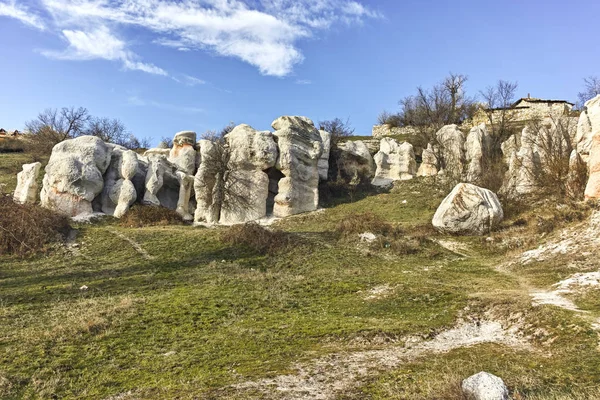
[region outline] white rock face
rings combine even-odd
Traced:
[[[592,140],[595,133],[600,131],[600,95],[599,95],[585,103],[585,108],[582,112],[578,121],[576,137],[575,141],[577,150],[586,162],[591,150]]]
[[[585,191],[585,199],[595,199],[600,198],[600,95],[599,95],[585,103],[587,117],[589,118],[590,132],[587,136],[587,138],[591,137],[591,141],[588,161],[588,170],[589,176],[587,185]]]
[[[247,125],[239,125],[224,137],[229,147],[230,155],[227,167],[228,171],[228,187],[225,193],[223,205],[221,211],[220,222],[224,224],[234,224],[257,220],[266,216],[266,206],[269,193],[269,177],[265,171],[275,165],[278,154],[278,149],[271,132],[267,131],[260,132]]]
[[[461,179],[463,174],[465,161],[465,153],[464,149],[465,145],[465,135],[459,130],[457,125],[446,125],[439,130],[435,135],[440,146],[441,163],[446,175]]]
[[[328,179],[329,165],[329,161],[331,145],[331,133],[321,130],[319,131],[321,139],[323,146],[323,151],[318,161],[319,175],[321,181],[325,181]]]
[[[196,133],[192,131],[177,132],[173,140],[173,147],[170,151],[168,160],[172,163],[177,166],[177,169],[189,175],[194,175],[196,168],[196,164],[197,154],[194,146],[196,142]]]
[[[587,180],[587,166],[580,154],[575,150],[573,150],[569,160],[569,169],[566,182],[566,187],[567,195],[571,198],[577,200],[583,199]]]
[[[77,138],[64,141],[54,146],[49,162],[45,169],[46,173],[44,177],[42,190],[40,195],[42,206],[49,208],[68,216],[76,216],[82,214],[89,214],[93,213],[92,200],[101,193],[104,186],[103,175],[109,165],[111,158],[112,148],[95,136],[82,136]]]
[[[422,161],[419,167],[416,175],[420,177],[425,176],[436,176],[438,173],[437,163],[437,159],[435,151],[432,145],[429,142],[427,148],[422,150]]]
[[[108,215],[112,215],[118,218],[122,217],[137,198],[137,192],[133,183],[133,179],[138,169],[138,157],[136,153],[130,150],[114,146],[112,153],[111,162],[107,171],[104,177],[104,186],[101,198],[102,208],[102,212]]]
[[[508,165],[508,171],[506,172],[502,187],[499,192],[511,196],[516,196],[532,193],[536,188],[536,183],[535,174],[541,167],[539,154],[536,151],[535,143],[537,142],[537,138],[533,137],[534,134],[530,127],[524,127],[519,141],[514,135],[501,145],[505,159]]]
[[[37,200],[38,186],[37,180],[42,164],[38,162],[28,164],[24,164],[22,167],[22,171],[17,174],[17,186],[14,192],[13,198],[15,202],[23,204],[34,204]]]
[[[200,158],[201,162],[194,178],[194,189],[197,203],[194,218],[195,222],[205,221],[212,224],[218,223],[220,215],[220,208],[213,204],[213,192],[218,192],[215,188],[215,184],[218,178],[215,173],[215,168],[210,165],[220,154],[216,145],[208,140],[200,140],[197,144],[200,150]]]
[[[275,167],[285,176],[279,182],[273,212],[274,216],[281,217],[317,210],[318,205],[318,189],[319,177],[318,162],[323,150],[321,137],[311,120],[305,117],[289,117],[285,116],[277,119],[272,123],[279,148],[279,153]]]
[[[434,227],[439,231],[443,233],[448,233],[470,235],[482,235],[487,234],[501,222],[504,216],[502,207],[496,195],[489,190],[467,183],[459,183],[446,198],[442,201],[435,214],[432,221]]]
[[[481,372],[462,381],[462,391],[467,400],[508,400],[509,396],[508,390],[502,379],[492,374],[485,372]]]
[[[358,183],[362,181],[370,180],[373,178],[375,170],[374,161],[367,145],[362,141],[348,141],[338,146],[341,152],[338,161],[338,168],[343,178],[351,182]]]
[[[400,145],[395,139],[389,138],[382,138],[379,152],[375,155],[374,159],[376,166],[375,178],[371,181],[374,186],[387,186],[396,181],[413,179],[416,175],[416,162],[413,147],[410,143],[405,142]]]
[[[486,125],[483,123],[478,126],[472,128],[467,136],[465,143],[465,154],[467,166],[466,171],[466,181],[472,183],[478,183],[483,175],[483,171],[484,153],[488,137]]]

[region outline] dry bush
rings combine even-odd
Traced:
[[[64,240],[70,229],[68,218],[37,205],[15,203],[10,195],[0,194],[0,254],[13,254],[22,257],[33,254],[47,251],[50,244]]]
[[[339,222],[336,231],[342,236],[347,236],[359,234],[366,232],[370,232],[377,235],[390,236],[399,235],[403,234],[400,229],[385,221],[379,216],[370,212],[357,214],[351,214],[347,216]]]
[[[120,225],[129,228],[137,228],[153,226],[182,225],[184,222],[179,214],[174,211],[164,207],[149,206],[141,205],[135,205],[128,210],[128,211],[120,220]]]
[[[25,144],[23,140],[16,139],[12,138],[0,138],[0,153],[20,153],[24,152]]]
[[[293,241],[292,237],[289,233],[279,230],[271,230],[261,226],[253,221],[245,224],[235,225],[222,232],[220,237],[221,241],[230,245],[239,246],[245,246],[253,250],[262,255],[273,255],[282,252],[291,246]]]

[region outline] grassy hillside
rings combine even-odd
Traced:
[[[531,231],[514,217],[493,242],[480,238],[442,237],[427,227],[445,192],[427,179],[402,183],[390,193],[376,195],[314,213],[292,217],[274,224],[293,245],[271,255],[262,255],[248,247],[226,245],[219,237],[227,228],[210,229],[190,226],[174,226],[128,229],[109,219],[97,224],[75,226],[78,232],[74,242],[47,255],[23,260],[0,255],[0,398],[121,399],[222,398],[314,398],[314,387],[329,390],[325,398],[366,399],[458,399],[460,380],[483,369],[503,377],[517,398],[548,399],[594,398],[600,394],[600,354],[593,322],[600,317],[600,297],[593,290],[572,299],[587,313],[583,314],[548,305],[532,307],[530,296],[531,287],[550,289],[552,284],[576,271],[562,259],[534,263],[524,268],[506,265],[525,249],[495,245],[520,236],[526,246],[533,246]],[[506,332],[518,338],[519,344],[492,340],[474,343],[470,348],[458,344],[422,353],[403,351],[409,343],[434,343],[439,333],[467,323],[474,327],[490,322],[499,323]],[[339,221],[360,218],[366,211],[382,217],[402,230],[406,238],[419,244],[405,252],[385,241],[369,246],[354,235],[341,235]],[[290,377],[308,382],[304,389],[283,392]],[[1,168],[17,162],[0,155]],[[334,389],[349,374],[357,379]],[[386,362],[387,357],[400,357],[401,362]]]

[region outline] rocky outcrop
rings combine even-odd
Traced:
[[[363,141],[348,141],[338,146],[339,153],[338,162],[338,169],[342,179],[356,184],[362,182],[369,181],[373,178],[375,170],[373,157],[372,157],[368,147]]]
[[[446,198],[442,201],[435,214],[432,221],[434,227],[439,231],[443,233],[461,234],[468,235],[482,235],[487,234],[493,230],[503,219],[503,212],[502,207],[496,195],[489,190],[467,183],[459,183]]]
[[[200,164],[194,178],[194,188],[196,199],[196,208],[194,217],[194,221],[198,222],[205,221],[210,224],[215,224],[219,222],[220,212],[220,204],[218,204],[219,197],[218,192],[217,180],[222,180],[222,176],[215,171],[214,163],[221,163],[221,152],[215,143],[208,140],[202,140],[197,143],[200,151]],[[218,202],[213,201],[213,196],[216,201]]]
[[[103,175],[110,163],[112,148],[95,136],[82,136],[77,138],[64,141],[54,146],[49,162],[45,169],[46,173],[43,180],[43,187],[40,195],[42,206],[49,208],[68,216],[76,216],[82,214],[88,214],[93,212],[92,201],[101,193],[104,186]]]
[[[422,154],[422,161],[419,167],[417,172],[417,176],[421,177],[426,176],[436,176],[438,173],[438,165],[436,153],[433,146],[429,142],[427,148],[423,149]]]
[[[580,154],[575,150],[573,150],[569,160],[569,169],[566,181],[566,195],[575,200],[583,200],[587,179],[587,166]]]
[[[467,136],[465,143],[466,171],[465,181],[471,183],[479,183],[482,177],[483,173],[484,153],[487,147],[488,136],[485,124],[480,124],[480,125],[472,128]]]
[[[445,175],[459,179],[462,179],[465,162],[465,153],[464,149],[465,145],[465,136],[459,129],[457,125],[446,125],[439,130],[436,134],[436,138],[440,148],[440,160],[441,168],[445,171]]]
[[[575,142],[577,151],[582,157],[582,158],[587,164],[591,149],[594,132],[600,132],[600,94],[594,98],[586,102],[584,109],[581,113],[578,122]]]
[[[197,154],[195,147],[196,141],[196,133],[192,131],[183,131],[175,134],[173,141],[173,146],[170,150],[168,160],[177,167],[178,170],[193,176],[196,170]]]
[[[319,175],[321,181],[325,181],[328,179],[329,165],[329,161],[331,146],[331,133],[321,130],[318,132],[320,133],[323,149],[321,156],[318,161]]]
[[[530,127],[525,127],[521,133],[520,140],[514,135],[502,144],[505,159],[508,166],[500,192],[508,196],[515,196],[533,193],[536,188],[536,184],[535,173],[541,168],[539,155],[535,150],[536,139],[534,133]]]
[[[413,147],[410,143],[405,142],[400,145],[395,139],[387,138],[382,138],[379,152],[375,155],[374,160],[376,167],[375,176],[371,183],[376,186],[387,186],[396,181],[413,179],[416,175],[416,162]]]
[[[133,181],[138,169],[138,157],[135,152],[119,147],[113,146],[113,148],[110,165],[104,177],[104,187],[102,192],[101,201],[102,212],[108,215],[112,215],[118,218],[122,217],[137,198],[137,192],[135,187]]]
[[[464,380],[463,381],[461,386],[463,394],[467,400],[509,400],[509,393],[507,388],[502,379],[492,374],[485,372],[481,372]]]
[[[600,95],[599,95],[585,103],[585,111],[580,118],[587,118],[589,125],[588,131],[584,137],[578,144],[578,151],[582,148],[586,147],[589,141],[589,154],[587,162],[588,166],[588,180],[585,191],[585,199],[596,199],[600,198]],[[579,130],[578,135],[579,138]]]
[[[242,223],[259,219],[266,216],[266,206],[269,193],[269,176],[265,171],[276,164],[278,153],[278,149],[271,132],[267,131],[258,131],[247,125],[238,125],[225,138],[229,152],[227,185],[224,195],[224,202],[221,209],[220,223],[227,224]]]
[[[21,204],[34,204],[37,200],[38,186],[39,186],[37,181],[42,164],[38,162],[28,164],[24,164],[22,167],[22,171],[17,174],[17,185],[13,195],[14,201]]]
[[[273,212],[275,216],[282,217],[316,210],[318,206],[318,189],[319,177],[318,162],[323,150],[321,136],[311,120],[305,117],[292,117],[284,116],[275,120],[272,124],[279,148],[279,153],[277,158],[276,167],[284,176],[279,181]]]

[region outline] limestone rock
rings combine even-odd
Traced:
[[[483,123],[478,126],[472,128],[467,136],[465,143],[465,154],[467,166],[466,171],[466,181],[472,183],[477,183],[481,180],[483,173],[484,152],[487,144],[488,136],[485,124]]]
[[[227,166],[227,185],[220,213],[220,222],[224,224],[232,224],[249,222],[265,217],[267,212],[267,201],[269,193],[269,176],[265,171],[274,166],[277,160],[278,149],[271,132],[267,131],[258,131],[247,125],[238,125],[225,138],[230,154]]]
[[[285,176],[279,182],[273,212],[275,216],[282,217],[316,210],[318,206],[318,189],[319,177],[318,162],[323,150],[321,137],[311,120],[305,117],[289,117],[285,116],[277,119],[272,123],[279,148],[279,153],[275,167]]]
[[[575,200],[582,200],[584,196],[585,188],[587,180],[587,166],[580,155],[577,150],[573,150],[569,160],[569,169],[566,182],[566,195]]]
[[[112,215],[118,218],[122,217],[137,198],[137,192],[135,187],[133,181],[138,169],[138,157],[136,153],[131,150],[124,149],[119,146],[113,146],[111,162],[107,171],[104,177],[104,187],[102,192],[101,203],[102,210],[105,214]]]
[[[194,175],[196,168],[197,151],[194,147],[196,142],[196,133],[192,131],[183,131],[176,134],[173,140],[173,147],[170,151],[168,160],[172,163],[177,166],[178,170],[182,171],[189,175]]]
[[[501,222],[504,217],[502,207],[496,195],[489,190],[467,183],[459,183],[446,198],[442,201],[435,214],[432,221],[434,227],[439,231],[443,233],[447,233],[471,235],[482,235],[487,234]]]
[[[329,165],[329,161],[331,145],[331,133],[321,130],[319,131],[321,139],[323,146],[323,151],[318,161],[319,175],[321,181],[325,181],[328,179]]]
[[[492,374],[485,372],[481,372],[462,381],[462,391],[467,400],[509,400],[509,395],[508,390],[502,379]]]
[[[438,173],[437,163],[437,159],[435,151],[432,145],[429,142],[427,148],[423,149],[422,154],[422,161],[417,172],[417,176],[421,177],[424,176],[436,176]]]
[[[96,136],[82,136],[77,138],[64,141],[54,146],[50,159],[46,167],[42,190],[40,196],[42,205],[68,216],[76,216],[82,214],[89,214],[93,213],[92,202],[97,195],[101,193],[104,186],[103,174],[108,168],[111,158],[112,148]]]
[[[23,204],[34,204],[37,200],[38,186],[37,180],[42,164],[38,162],[28,164],[24,164],[22,167],[22,171],[17,174],[17,186],[14,192],[13,198],[15,202]]]
[[[343,179],[350,182],[357,183],[370,180],[373,178],[375,170],[373,157],[372,157],[368,147],[364,142],[359,140],[360,141],[348,141],[340,145],[339,146],[338,168]]]
[[[520,148],[516,149],[519,142],[516,137],[512,137],[502,145],[503,152],[508,165],[508,171],[506,172],[502,187],[500,192],[509,196],[515,196],[533,193],[536,188],[536,183],[535,174],[541,167],[540,158],[536,148],[536,143],[538,139],[534,137],[534,133],[530,127],[525,127],[521,133],[520,144]]]
[[[457,125],[446,125],[439,130],[435,135],[440,146],[441,168],[444,169],[446,175],[461,179],[463,174],[465,161],[465,153],[464,149],[465,141],[465,135],[459,130]]]
[[[594,98],[586,102],[584,110],[581,113],[577,126],[577,131],[575,140],[577,152],[581,154],[583,159],[587,162],[591,149],[592,143],[592,139],[595,133],[600,132],[600,94]]]
[[[380,146],[380,151],[375,155],[374,159],[376,166],[375,178],[371,181],[374,186],[386,186],[395,181],[413,179],[416,174],[416,162],[413,147],[410,143],[406,142],[400,144],[395,140],[391,138],[382,138]]]
[[[600,132],[596,132],[593,136],[588,163],[588,171],[589,175],[587,184],[585,190],[585,199],[596,199],[600,198]]]

